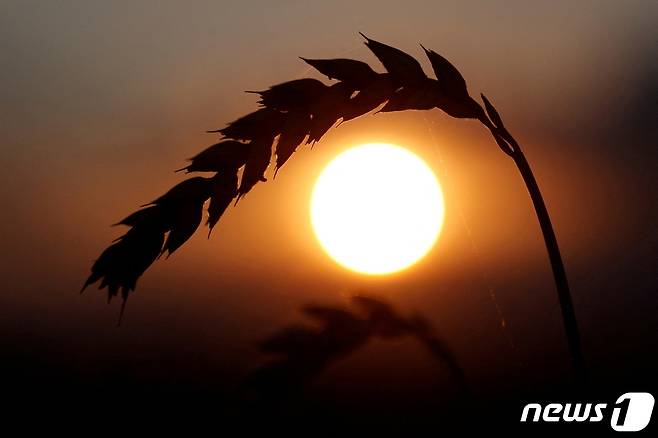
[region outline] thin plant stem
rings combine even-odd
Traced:
[[[584,359],[582,352],[580,335],[564,266],[558,244],[548,211],[536,180],[527,159],[520,148],[516,148],[512,157],[524,181],[531,198],[540,225],[553,273],[559,300],[567,342],[572,364],[578,382],[584,382],[586,374]]]
[[[485,96],[481,94],[488,117],[481,113],[480,120],[483,125],[488,128],[499,147],[514,161],[524,181],[531,198],[541,229],[549,258],[558,295],[568,347],[573,369],[577,382],[582,385],[586,383],[587,376],[585,363],[581,347],[581,339],[564,266],[551,220],[539,187],[529,164],[519,144],[505,126],[500,115],[493,105]]]
[[[556,237],[549,214],[538,184],[530,166],[519,144],[500,121],[498,128],[485,119],[481,121],[491,132],[499,146],[513,159],[523,179],[531,198],[542,233],[550,262],[557,291],[567,343],[573,369],[577,382],[584,384],[586,380],[586,368],[581,346],[581,339],[566,273]]]

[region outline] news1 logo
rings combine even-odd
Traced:
[[[529,418],[533,423],[541,420],[545,422],[599,422],[604,420],[607,404],[603,403],[550,403],[544,406],[537,403],[530,403],[524,407],[521,418],[521,422],[527,422]],[[631,432],[641,431],[649,424],[655,400],[651,394],[646,392],[630,392],[622,395],[615,402],[610,419],[610,425],[614,431]]]

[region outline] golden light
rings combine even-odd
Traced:
[[[314,231],[322,247],[337,263],[351,270],[366,274],[377,275],[392,273],[411,266],[429,252],[439,235],[444,220],[444,201],[439,182],[430,168],[421,158],[404,148],[392,144],[374,143],[354,147],[340,154],[327,165],[317,180],[311,199],[311,220]]]

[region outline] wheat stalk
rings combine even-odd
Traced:
[[[469,95],[466,83],[460,72],[446,59],[432,50],[423,48],[437,79],[427,77],[418,61],[403,51],[361,35],[366,39],[365,43],[383,65],[386,73],[377,73],[366,63],[350,59],[301,59],[336,83],[329,85],[314,79],[298,79],[273,86],[266,90],[251,92],[259,95],[261,108],[213,132],[221,133],[221,140],[189,160],[190,164],[181,170],[188,172],[214,172],[213,177],[193,177],[182,182],[160,197],[118,223],[130,227],[129,231],[118,239],[100,255],[92,267],[92,272],[82,289],[100,280],[99,290],[108,287],[108,300],[120,292],[123,299],[121,315],[130,291],[134,290],[138,279],[155,260],[165,253],[169,256],[191,237],[202,221],[204,203],[209,199],[207,224],[210,231],[231,203],[244,197],[257,183],[266,181],[264,175],[275,152],[275,175],[301,144],[314,144],[339,121],[343,123],[380,108],[378,112],[440,109],[452,117],[478,120],[488,129],[499,148],[513,160],[519,170],[531,197],[543,234],[557,288],[572,364],[577,375],[582,378],[585,372],[579,333],[563,263],[549,216],[537,183],[520,146],[505,126],[500,115],[488,99],[482,94],[484,108]]]

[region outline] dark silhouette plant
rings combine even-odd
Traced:
[[[452,352],[434,332],[422,316],[414,315],[407,317],[403,316],[387,303],[379,299],[363,295],[355,295],[351,300],[352,308],[307,305],[301,310],[317,324],[290,325],[259,343],[260,350],[277,358],[251,372],[243,383],[242,388],[245,394],[261,400],[283,399],[298,396],[307,385],[332,364],[363,347],[372,339],[398,339],[404,337],[414,338],[438,362],[445,365],[462,395],[469,395],[470,392],[463,371]]]
[[[542,230],[556,285],[572,364],[578,378],[584,377],[585,367],[580,344],[580,336],[563,263],[547,209],[534,176],[520,146],[505,126],[500,115],[490,101],[482,94],[483,107],[469,95],[466,83],[460,72],[446,59],[432,50],[423,48],[437,79],[427,77],[417,60],[403,51],[371,39],[362,34],[367,46],[384,66],[386,73],[378,73],[364,62],[348,59],[301,59],[329,78],[338,81],[330,85],[314,79],[299,79],[272,86],[268,90],[252,92],[260,96],[260,109],[230,123],[224,128],[213,131],[221,134],[221,141],[190,159],[191,163],[182,170],[189,172],[215,172],[213,177],[194,177],[181,182],[164,195],[118,223],[129,226],[130,230],[104,251],[92,266],[91,273],[82,289],[100,280],[100,289],[107,287],[109,300],[121,291],[123,300],[122,311],[129,293],[134,290],[138,279],[151,264],[166,251],[168,257],[192,236],[202,220],[204,203],[209,199],[207,225],[211,231],[232,201],[241,199],[259,182],[265,182],[265,174],[274,152],[276,156],[275,175],[301,144],[315,144],[338,122],[348,121],[381,107],[378,112],[440,109],[452,117],[478,120],[489,130],[500,149],[514,161],[528,189]]]

